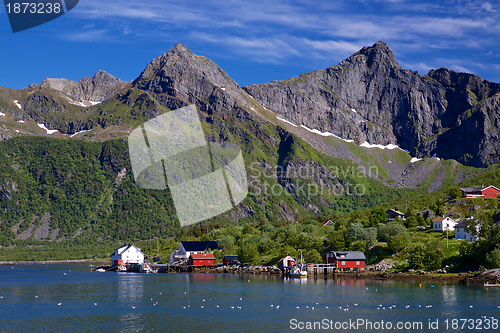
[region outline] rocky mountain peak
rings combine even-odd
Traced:
[[[341,65],[345,62],[346,63],[359,63],[361,58],[363,64],[366,64],[369,68],[378,69],[383,66],[393,69],[402,69],[395,57],[393,53],[387,45],[382,41],[378,41],[378,42],[368,47],[364,47],[360,50],[342,62]]]
[[[221,88],[232,90],[239,89],[239,86],[214,62],[205,57],[196,55],[189,49],[181,43],[178,43],[167,52],[152,60],[138,78],[134,82],[134,86],[143,90],[147,90],[159,94],[167,94],[171,96],[188,96],[191,90],[197,90],[199,87],[207,84]]]
[[[45,79],[37,86],[32,87],[35,88],[53,90],[59,92],[65,97],[70,99],[72,103],[81,106],[89,106],[93,104],[102,102],[105,99],[113,95],[117,92],[125,87],[129,82],[121,80],[104,71],[100,70],[91,78],[87,76],[78,81],[73,81],[68,79],[50,78]]]

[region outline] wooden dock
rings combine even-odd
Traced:
[[[348,269],[338,268],[334,265],[330,264],[309,264],[307,267],[308,276],[327,276],[332,275],[330,276],[340,275],[344,273],[348,273],[352,274],[354,272],[361,272],[365,270],[363,269],[350,268]]]

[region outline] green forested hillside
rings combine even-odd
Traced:
[[[169,237],[178,233],[179,225],[169,191],[145,190],[135,185],[131,170],[126,140],[114,140],[98,143],[85,141],[34,137],[20,137],[0,142],[0,216],[1,224],[0,245],[8,246],[44,245],[48,242],[75,241],[81,238],[87,243],[105,241],[146,239],[150,237]],[[233,133],[238,132],[246,165],[249,184],[249,195],[240,206],[219,217],[213,218],[211,222],[224,221],[240,225],[249,222],[264,220],[268,223],[288,223],[296,218],[346,212],[369,207],[397,198],[409,191],[390,188],[375,180],[357,172],[355,164],[320,154],[298,138],[277,128],[263,128],[260,135],[268,135],[268,142],[259,140],[242,126],[223,134],[234,140],[239,140]],[[215,126],[205,127],[208,138],[221,135]],[[304,171],[300,173],[287,171],[302,167]]]

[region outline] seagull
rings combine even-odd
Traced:
[[[330,307],[327,306],[324,308],[328,309]]]
[[[219,308],[219,305],[215,306],[218,308]]]
[[[279,309],[280,306],[278,305],[277,304],[276,309]]]
[[[184,306],[183,309],[186,309],[186,306]]]
[[[237,306],[238,309],[241,309],[241,306]]]
[[[201,308],[204,308],[204,306],[201,306]]]
[[[59,306],[63,304],[61,303],[56,304]]]
[[[357,302],[356,304],[355,302],[354,306],[358,306]]]
[[[269,305],[272,307],[273,307],[273,304]]]
[[[137,307],[133,306],[132,305],[132,309],[135,309]]]
[[[314,310],[314,307],[310,308],[313,310]]]
[[[473,305],[470,305],[470,308],[473,308]]]
[[[64,272],[63,273],[64,275],[68,275]]]
[[[236,307],[232,306],[231,305],[231,309],[234,309]]]
[[[296,306],[297,309],[299,309],[299,306]]]
[[[40,296],[36,295],[35,294],[35,298],[38,298]]]
[[[205,299],[201,300],[204,302],[205,302]]]

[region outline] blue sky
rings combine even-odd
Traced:
[[[418,71],[422,75],[434,68],[446,67],[457,71],[473,73],[494,82],[500,82],[500,1],[445,0],[425,1],[392,0],[310,1],[257,1],[228,0],[224,1],[110,0],[80,0],[78,6],[64,16],[36,28],[12,34],[4,6],[0,10],[0,37],[3,43],[0,53],[0,87],[21,88],[33,83],[39,83],[46,77],[62,77],[74,80],[93,75],[97,70],[102,69],[119,78],[129,80],[136,78],[151,59],[167,51],[177,42],[182,42],[196,54],[203,55],[215,61],[242,86],[289,78],[302,73],[335,65],[362,47],[383,40],[391,48],[402,67]]]

